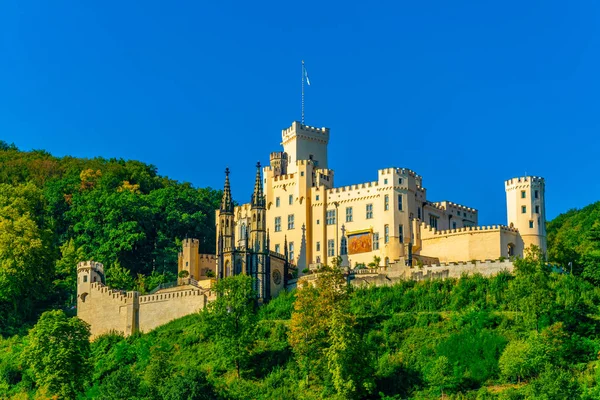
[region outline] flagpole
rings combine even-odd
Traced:
[[[304,125],[304,119],[305,121],[304,114],[304,83],[305,75],[304,64],[304,60],[302,60],[302,89],[301,94],[302,92],[301,101],[301,110],[302,108],[301,121],[302,125]]]

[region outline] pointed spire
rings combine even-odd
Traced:
[[[263,187],[261,173],[261,165],[258,161],[256,165],[257,170],[256,175],[254,191],[252,197],[252,207],[265,207],[265,201],[263,191]]]
[[[226,212],[233,213],[233,205],[230,186],[229,177],[230,172],[229,168],[226,168],[225,173],[226,177],[225,178],[225,182],[224,187],[223,196],[220,208],[221,212]]]

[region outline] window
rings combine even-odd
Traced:
[[[453,229],[456,229],[456,225],[457,226],[455,221],[452,222]]]
[[[536,190],[534,192],[534,196],[537,200],[539,197],[539,192],[540,191]]]
[[[388,183],[388,179],[386,179],[388,178],[384,179],[384,184],[387,185]]]
[[[371,204],[367,204],[366,207],[366,219],[370,219],[373,218],[373,205]]]
[[[385,225],[384,228],[384,243],[386,243],[386,245],[389,241],[389,225]]]
[[[522,190],[521,193],[521,198],[526,198],[526,191]]]
[[[278,207],[280,206],[280,197],[276,197],[275,202],[275,206]]]
[[[353,220],[352,207],[346,207],[346,222],[352,222]]]
[[[275,247],[275,252],[279,254],[281,254],[280,251],[280,244],[276,244]]]
[[[326,224],[328,225],[332,225],[336,223],[336,210],[327,210],[326,213]]]
[[[400,195],[398,195],[398,210],[401,211],[403,210],[403,197],[400,193]]]
[[[404,238],[403,225],[399,225],[399,239],[400,243],[404,243]]]
[[[534,222],[535,221],[531,220],[529,222],[529,228],[533,228],[534,226]]]
[[[400,185],[402,185],[403,181],[402,178],[398,178],[400,179],[398,180]]]
[[[288,230],[294,229],[294,215],[292,214],[290,215],[288,215]]]
[[[316,201],[319,201],[319,195],[316,195]]]
[[[438,217],[434,215],[430,215],[429,218],[429,225],[432,227],[437,229],[438,223],[437,225]]]
[[[241,238],[245,238],[246,236],[246,225],[243,223],[241,226]]]
[[[316,242],[316,250],[317,252],[321,251],[321,244],[320,242]]]
[[[329,239],[328,242],[328,257],[333,257],[335,253],[335,243],[333,239]]]
[[[83,277],[83,282],[87,282],[88,281],[88,277],[89,276],[85,275]]]
[[[320,220],[318,218],[316,222],[317,224],[318,226],[320,224]]]
[[[190,266],[189,265],[189,263],[187,260],[186,262],[186,267]]]
[[[386,194],[384,197],[384,209],[385,211],[389,210],[389,195]]]
[[[523,214],[527,212],[527,207],[525,206],[523,206],[521,207],[522,211]]]
[[[379,234],[377,233],[373,233],[373,250],[378,250],[379,248]]]
[[[537,205],[535,207],[535,213],[538,214],[540,213],[540,207],[541,206]]]
[[[289,197],[289,205],[293,205],[293,195],[290,194]]]
[[[289,261],[294,261],[294,244],[295,243],[291,242],[288,244],[289,252],[288,250],[288,255]]]
[[[421,209],[422,208],[418,207],[418,219],[421,219]]]
[[[340,256],[341,255],[346,255],[347,253],[347,241],[346,237],[342,237],[341,240]]]
[[[301,176],[304,176],[304,171],[301,171]]]
[[[281,230],[281,217],[275,217],[275,226],[274,228],[275,232],[280,232]]]

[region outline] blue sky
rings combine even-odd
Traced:
[[[564,211],[600,200],[599,158],[600,100],[600,65],[599,6],[593,2],[523,1],[334,2],[156,1],[133,2],[113,1],[94,2],[5,0],[0,3],[0,139],[17,144],[20,149],[45,149],[56,155],[119,157],[156,164],[161,174],[199,186],[222,187],[224,167],[230,166],[234,199],[243,202],[249,201],[257,159],[267,164],[269,152],[279,150],[281,130],[300,118],[300,62],[304,58],[312,83],[306,94],[306,124],[331,128],[330,167],[335,169],[337,186],[374,180],[378,169],[393,166],[410,168],[423,176],[430,200],[450,200],[479,209],[481,224],[506,223],[504,179],[526,174],[545,176],[547,214],[550,219]]]

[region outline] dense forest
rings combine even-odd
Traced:
[[[19,399],[318,399],[327,398],[350,399],[600,399],[600,272],[600,202],[559,216],[548,224],[548,262],[533,248],[524,259],[515,260],[515,274],[502,273],[489,279],[478,275],[440,281],[404,282],[388,287],[351,287],[335,264],[320,271],[316,286],[288,292],[260,307],[255,304],[251,281],[243,275],[217,282],[218,299],[201,312],[172,322],[149,333],[126,338],[112,333],[89,342],[89,326],[73,316],[76,261],[91,258],[106,263],[108,284],[145,291],[174,276],[179,241],[186,236],[214,235],[213,211],[218,205],[221,193],[208,189],[198,189],[159,176],[154,167],[135,161],[94,159],[56,158],[43,151],[24,152],[0,142],[0,398]],[[214,242],[207,239],[202,251],[213,251]]]

